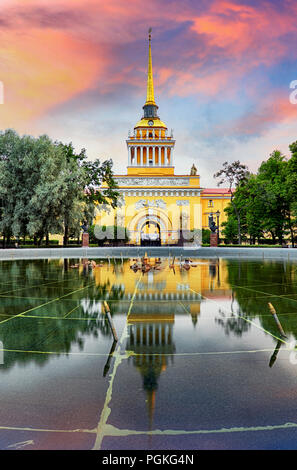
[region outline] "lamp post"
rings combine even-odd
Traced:
[[[216,213],[217,218],[217,222],[218,238],[218,245],[220,242],[220,230],[219,221],[220,213],[219,209]]]

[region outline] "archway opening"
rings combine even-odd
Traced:
[[[161,239],[160,226],[157,222],[149,220],[145,221],[141,228],[140,232],[140,236],[141,246],[160,246],[161,244]]]

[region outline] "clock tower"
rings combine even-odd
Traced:
[[[196,234],[202,239],[202,228],[209,229],[209,216],[216,214],[222,224],[226,219],[224,209],[230,201],[230,193],[228,189],[202,189],[200,185],[200,177],[194,164],[190,171],[182,174],[175,174],[173,155],[175,143],[172,130],[169,134],[166,124],[160,120],[154,94],[151,41],[151,28],[148,39],[148,59],[146,100],[143,106],[142,118],[136,124],[132,133],[129,132],[126,142],[128,150],[127,174],[114,176],[121,198],[121,203],[117,208],[107,211],[102,210],[95,220],[99,226],[110,226],[125,227],[128,231],[131,245],[153,246],[158,245],[181,245]],[[105,182],[102,188],[107,187]],[[199,243],[195,237],[195,243]]]
[[[200,185],[200,177],[195,166],[181,174],[175,174],[173,155],[175,143],[173,132],[169,132],[165,123],[160,119],[154,93],[151,41],[151,28],[148,38],[148,59],[146,100],[143,106],[143,113],[141,118],[134,127],[133,131],[129,133],[126,141],[128,152],[128,159],[127,172],[121,175],[114,175],[121,198],[121,203],[117,208],[107,211],[101,210],[96,218],[96,222],[99,226],[124,227],[129,231],[130,244],[147,246],[156,245],[179,245],[186,243],[187,237],[192,237],[195,231],[200,237],[202,228],[208,229],[209,214],[220,213],[220,223],[225,221],[224,209],[231,199],[227,189],[202,189]],[[105,182],[101,189],[107,188]]]
[[[149,31],[149,47],[148,60],[147,83],[147,92],[146,101],[143,107],[143,117],[134,127],[133,135],[129,135],[127,140],[128,154],[128,164],[127,171],[128,175],[174,175],[173,156],[174,142],[172,130],[169,136],[167,126],[160,119],[158,115],[158,107],[155,102],[154,93],[151,45],[151,34]]]

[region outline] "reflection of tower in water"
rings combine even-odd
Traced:
[[[129,337],[127,345],[127,350],[133,351],[135,355],[130,357],[129,361],[133,360],[133,364],[139,371],[143,378],[143,387],[147,395],[147,404],[148,408],[150,429],[152,429],[155,404],[155,397],[158,386],[158,379],[161,373],[166,370],[169,360],[173,363],[173,355],[175,351],[175,347],[172,341],[174,316],[166,316],[163,321],[159,318],[154,321],[134,321],[129,326]]]

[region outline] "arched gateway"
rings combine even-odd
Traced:
[[[128,228],[131,238],[134,239],[137,244],[146,245],[161,245],[168,237],[168,233],[172,234],[172,223],[165,211],[162,210],[152,209],[147,210],[143,209],[136,214],[130,221]]]
[[[146,221],[145,221],[141,229],[140,234],[140,244],[143,246],[160,246],[161,244],[161,235],[160,226],[157,221],[148,220]]]

